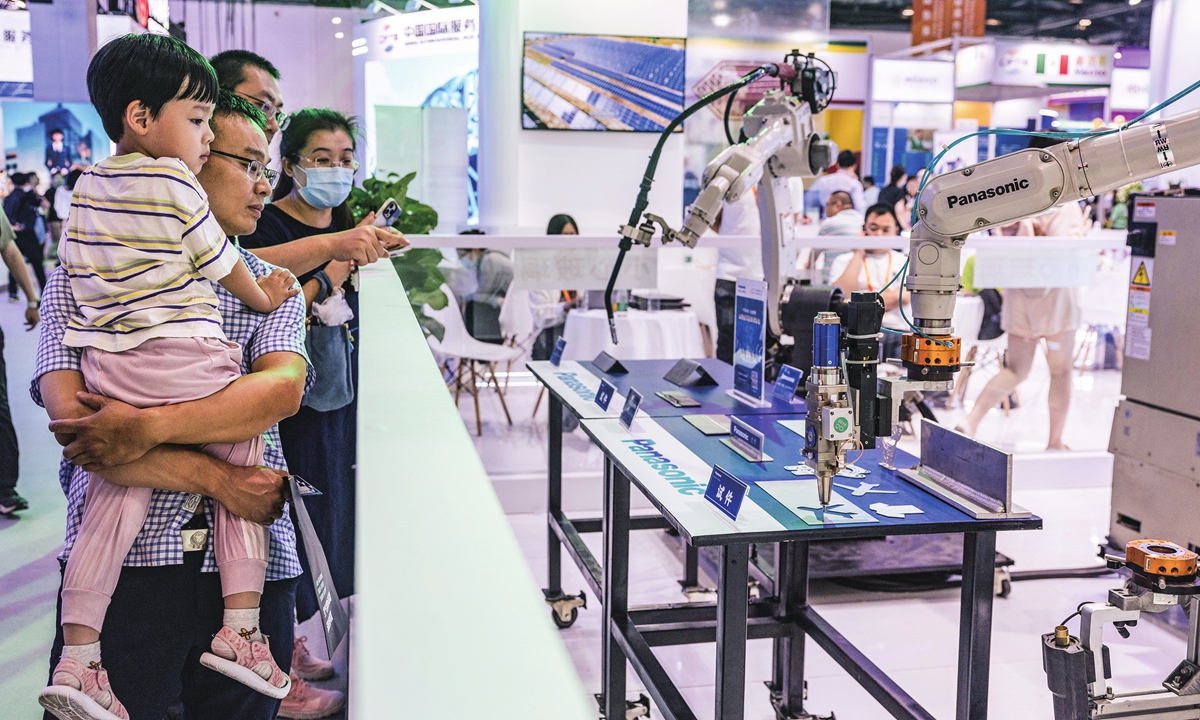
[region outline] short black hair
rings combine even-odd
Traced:
[[[10,175],[10,180],[14,187],[19,187],[25,184],[26,180],[26,174],[22,172],[15,172]]]
[[[64,131],[60,128],[55,128],[51,129],[50,134],[52,136],[55,134],[61,134],[65,136],[65,135]]]
[[[889,184],[895,186],[899,183],[899,181],[907,175],[906,167],[902,165],[895,165],[891,168],[890,175],[890,180]]]
[[[83,172],[80,168],[75,168],[68,173],[65,179],[65,184],[69,189],[73,190],[78,180],[82,176]]]
[[[899,219],[893,206],[885,203],[878,203],[868,208],[864,216],[864,222],[872,216],[890,215],[896,223],[898,230],[900,227]]]
[[[245,67],[252,66],[261,69],[271,76],[276,81],[280,80],[281,75],[274,65],[260,55],[246,50],[236,49],[221,52],[213,56],[210,61],[217,74],[220,87],[232,91],[246,79]]]
[[[839,153],[837,161],[838,166],[843,169],[847,169],[857,164],[858,160],[856,153],[853,150],[845,149]]]
[[[90,63],[87,74],[89,96],[102,120],[106,133],[113,142],[119,142],[124,132],[124,115],[131,102],[141,102],[155,119],[165,104],[173,100],[194,100],[200,102],[215,102],[218,88],[217,77],[212,67],[200,54],[183,42],[173,37],[149,33],[145,34],[129,34],[115,39],[100,48]]]
[[[215,130],[215,120],[220,116],[239,116],[247,119],[265,134],[268,124],[265,114],[251,103],[227,89],[222,88],[218,93],[210,126]]]
[[[862,181],[865,187],[866,185],[875,186],[875,178],[871,175],[867,175],[862,178]]]

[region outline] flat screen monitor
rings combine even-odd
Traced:
[[[526,32],[524,37],[523,84],[523,128],[530,129],[660,132],[683,110],[685,69],[685,39],[544,33]]]

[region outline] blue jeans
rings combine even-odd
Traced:
[[[188,552],[182,565],[123,568],[101,631],[102,659],[115,694],[127,709],[131,720],[163,720],[168,708],[181,700],[186,720],[273,720],[280,703],[199,664],[201,654],[210,650],[211,639],[222,627],[224,610],[219,573],[200,573],[203,552]],[[296,578],[265,583],[261,601],[260,630],[269,637],[272,655],[283,672],[291,670]],[[51,674],[60,657],[63,641],[60,624],[50,658]],[[55,720],[48,712],[44,720]]]

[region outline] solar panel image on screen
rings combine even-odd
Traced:
[[[684,92],[685,39],[562,34],[524,33],[523,127],[528,129],[593,130],[660,132],[683,110]]]

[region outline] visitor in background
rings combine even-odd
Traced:
[[[836,191],[829,196],[825,206],[826,219],[821,222],[818,231],[818,236],[844,237],[849,236],[859,236],[863,233],[864,216],[853,208],[851,196],[843,191]],[[812,257],[815,258],[824,252],[820,284],[825,285],[830,283],[831,278],[826,271],[835,259],[849,252],[845,249],[814,249]]]
[[[928,169],[923,169],[917,173],[907,177],[904,186],[904,195],[894,206],[895,213],[899,220],[902,229],[910,231],[912,215],[922,183],[923,179],[928,173]]]
[[[831,284],[841,289],[845,297],[856,291],[880,292],[900,271],[906,259],[904,254],[892,249],[882,248],[858,249],[835,258],[828,265]],[[862,235],[880,237],[893,237],[899,235],[900,225],[893,208],[881,203],[868,208],[862,228]],[[900,284],[904,279],[899,279],[881,294],[885,309],[882,327],[907,333],[908,325],[900,313],[899,298]],[[881,357],[885,359],[899,356],[900,335],[885,332],[881,340]],[[911,319],[911,310],[906,307],[906,311]]]
[[[44,288],[46,279],[44,264],[43,247],[38,235],[37,223],[41,219],[39,212],[46,202],[35,190],[38,179],[35,173],[15,173],[12,177],[15,188],[3,201],[4,211],[15,233],[15,242],[26,261],[32,266],[34,275],[37,279],[39,292]],[[17,284],[11,272],[9,278],[9,302],[17,302]]]
[[[475,339],[496,344],[503,343],[503,337],[499,320],[501,308],[513,279],[513,267],[511,259],[503,252],[495,249],[475,248],[461,253],[464,263],[476,268],[477,286],[475,292],[469,296],[463,308],[464,318],[468,331]]]
[[[18,444],[8,401],[3,330],[0,328],[0,515],[8,515],[28,508],[28,502],[16,492],[19,466]],[[4,214],[0,212],[0,256],[28,299],[25,314],[27,330],[33,329],[39,321],[39,297],[34,291],[25,264],[24,258],[15,244],[15,233]]]
[[[881,189],[875,184],[875,180],[873,176],[865,176],[863,179],[864,193],[864,199],[866,208],[878,203],[879,194]]]
[[[345,357],[346,349],[335,344],[349,344],[349,367],[315,362],[316,386],[306,395],[299,411],[279,424],[282,448],[289,470],[319,488],[325,497],[309,505],[309,513],[328,558],[332,582],[340,597],[349,597],[354,592],[356,431],[358,374],[358,295],[349,279],[354,267],[387,257],[389,249],[406,244],[397,231],[370,226],[375,214],[370,213],[355,228],[348,198],[358,164],[355,158],[358,127],[356,121],[332,110],[305,109],[290,117],[280,143],[283,172],[254,233],[241,238],[242,245],[266,261],[286,268],[298,276],[307,305],[322,309],[310,313],[309,354],[321,342],[324,357]],[[342,694],[307,686],[303,678],[318,679],[332,675],[332,666],[311,656],[299,637],[293,657],[293,689],[281,705],[280,718],[322,717],[333,704],[341,708]],[[309,575],[297,585],[296,618],[302,623],[317,613],[317,601]],[[322,323],[320,315],[347,309],[351,316],[343,334]],[[312,571],[301,548],[301,560],[307,574]]]
[[[1009,335],[1005,367],[991,379],[980,394],[971,411],[957,429],[973,436],[984,416],[1015,390],[1029,375],[1040,343],[1044,338],[1046,359],[1050,370],[1050,383],[1048,396],[1049,424],[1048,450],[1069,450],[1062,437],[1069,408],[1072,385],[1072,366],[1076,332],[1082,319],[1075,288],[1008,288],[1003,291],[1001,327]],[[1019,222],[1011,234],[1049,236],[1084,236],[1087,231],[1087,224],[1080,204],[1072,201],[1050,213]],[[1031,142],[1031,147],[1045,148],[1053,145],[1053,139],[1047,144]]]
[[[70,148],[65,147],[63,130],[54,127],[51,131],[51,142],[46,146],[45,157],[45,165],[51,175],[52,181],[55,176],[64,177],[73,165]]]
[[[760,238],[761,227],[757,198],[757,189],[744,193],[739,200],[724,203],[712,229],[719,235],[750,236],[756,238],[739,247],[719,247],[714,297],[717,332],[716,357],[729,364],[733,363],[736,287],[736,280],[740,278],[764,280],[764,272]]]
[[[61,233],[61,228],[68,220],[75,187],[78,180],[82,175],[83,169],[75,168],[69,172],[64,180],[63,184],[54,189],[53,196],[50,200],[53,211],[58,218],[58,228],[51,226],[47,240],[46,256],[57,261],[57,249]]]
[[[564,290],[529,290],[530,310],[533,316],[534,331],[537,335],[529,356],[534,360],[548,360],[558,339],[563,336],[567,312],[576,306],[578,295],[574,291]],[[571,216],[564,214],[557,214],[548,221],[546,235],[578,235],[578,225]]]
[[[261,56],[246,50],[227,50],[211,57],[210,62],[217,73],[219,86],[234,93],[258,107],[266,116],[268,123],[266,135],[269,144],[277,134],[288,126],[289,116],[283,112],[283,102],[279,84],[281,75],[274,65]]]
[[[877,199],[877,203],[881,204],[885,204],[893,207],[905,197],[905,184],[907,180],[907,174],[904,167],[900,165],[895,165],[890,169],[889,181],[888,185],[880,189]]]
[[[817,193],[819,202],[823,206],[827,203],[829,195],[836,191],[844,191],[851,196],[854,208],[860,212],[865,211],[868,206],[865,201],[863,186],[855,172],[858,161],[857,156],[854,151],[846,149],[840,152],[837,159],[837,171],[824,175],[816,180],[809,189]]]

